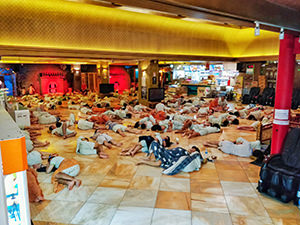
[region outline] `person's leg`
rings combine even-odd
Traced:
[[[110,149],[112,148],[112,144],[108,143],[110,142],[105,141],[104,140],[103,145]]]
[[[147,165],[155,167],[160,167],[161,163],[160,161],[152,162],[154,161],[147,161],[143,160],[139,162],[135,165]]]
[[[125,133],[120,129],[118,129],[116,133],[120,134],[122,137],[126,137]]]
[[[136,131],[132,129],[126,128],[125,132],[126,130],[128,133],[139,134],[142,132],[140,131]]]
[[[119,147],[123,145],[123,143],[118,143],[113,140],[111,140],[110,143],[115,146]]]
[[[58,183],[62,184],[67,186],[69,190],[72,190],[76,183],[74,180],[70,181],[70,180],[61,179],[57,179]]]
[[[217,141],[207,141],[202,144],[207,147],[211,147],[215,148],[219,147],[219,142]]]
[[[48,141],[44,142],[36,141],[36,139],[33,143],[33,146],[36,147],[45,147],[49,145],[51,143]]]
[[[97,156],[98,154],[99,158],[102,158],[105,159],[110,157],[108,155],[104,153],[102,146],[103,145],[101,145],[97,143],[96,143],[94,148],[97,150]]]
[[[237,127],[238,130],[242,130],[255,131],[255,129],[251,126],[241,126]]]
[[[75,131],[70,134],[64,136],[64,139],[76,136],[77,133]]]
[[[81,180],[77,179],[74,177],[68,175],[64,173],[61,172],[57,174],[56,173],[55,177],[58,181],[58,182],[62,181],[61,182],[67,181],[71,182],[74,181],[76,185],[76,186],[80,186],[81,184]]]
[[[192,130],[192,134],[191,132],[188,136],[189,139],[200,136],[200,133],[193,131]]]
[[[135,149],[134,147],[132,151],[130,151],[130,155],[133,156],[142,149],[142,145],[141,144],[137,144],[135,147]]]

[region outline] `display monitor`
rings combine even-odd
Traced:
[[[162,88],[150,88],[149,91],[148,96],[148,100],[153,102],[157,102],[163,100],[164,98],[164,89]]]
[[[108,94],[109,93],[114,92],[114,84],[100,84],[99,88],[100,92],[100,93],[104,94]]]

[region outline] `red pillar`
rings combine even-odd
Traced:
[[[294,77],[295,69],[296,55],[294,51],[295,36],[289,34],[285,34],[284,39],[280,41],[280,46],[278,66],[278,73],[276,85],[274,116],[273,129],[271,149],[271,154],[277,154],[281,153],[282,147],[285,137],[288,132],[289,128],[289,118],[292,98]]]

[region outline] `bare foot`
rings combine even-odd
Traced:
[[[80,187],[82,183],[82,181],[78,179],[78,180],[75,181],[77,187]]]
[[[123,145],[123,143],[117,143],[116,146],[119,147]]]
[[[110,157],[104,153],[100,153],[99,156],[99,158],[106,159]]]
[[[70,181],[68,184],[68,189],[71,190],[72,190],[76,183],[75,181]]]

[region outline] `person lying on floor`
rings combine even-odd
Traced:
[[[268,116],[265,116],[263,117],[258,121],[253,122],[253,123],[249,126],[246,125],[237,127],[237,129],[242,130],[252,131],[256,131],[257,130],[260,123],[261,123],[263,127],[264,126],[271,125],[272,123],[272,118]]]
[[[97,123],[92,122],[82,119],[81,118],[78,122],[77,127],[78,129],[83,130],[96,129],[100,128],[99,125],[95,124]]]
[[[102,146],[98,142],[94,143],[95,142],[90,142],[88,138],[81,136],[77,139],[76,153],[84,155],[92,155],[97,154],[99,158],[101,158],[105,159],[109,157],[108,155],[104,153]]]
[[[93,136],[90,138],[95,139],[98,144],[103,145],[110,149],[111,149],[113,145],[114,146],[118,147],[122,146],[123,143],[118,143],[114,140],[113,139],[113,138],[106,133],[101,132],[99,129],[96,129]]]
[[[221,142],[215,141],[208,141],[203,143],[204,146],[209,147],[217,148],[223,152],[225,153],[234,155],[242,157],[248,157],[252,156],[253,151],[256,150],[260,150],[261,148],[261,146],[260,141],[249,142],[246,140],[240,137],[234,142],[233,142],[225,140],[219,141]]]
[[[187,136],[189,139],[200,136],[204,136],[213,133],[217,133],[221,131],[220,127],[219,125],[207,126],[203,125],[205,124],[192,124],[190,127],[190,129],[188,129],[184,132],[182,136]]]
[[[141,131],[136,131],[132,129],[128,128],[127,127],[116,122],[108,121],[107,123],[106,121],[105,127],[106,129],[114,131],[114,132],[119,134],[124,137],[126,137],[126,136],[124,132],[132,133],[135,134],[139,134],[140,132]]]
[[[93,112],[90,108],[86,107],[82,107],[80,110],[80,112],[84,114],[91,115],[93,114]]]
[[[209,107],[201,107],[198,111],[196,117],[199,118],[205,117],[211,115],[215,114],[214,113],[214,110],[213,109],[209,109]]]
[[[155,136],[147,135],[149,136],[139,136],[138,143],[132,147],[125,149],[124,148],[120,154],[120,155],[125,156],[132,156],[132,157],[136,154],[140,152],[143,152],[149,154],[149,148],[152,142],[155,141],[159,143],[161,145],[165,147],[170,147],[172,143],[169,136],[167,136],[164,138],[161,137],[159,133],[156,133]]]
[[[69,130],[67,127],[67,123],[63,122],[57,122],[56,125],[51,125],[49,128],[49,132],[50,132],[55,135],[59,137],[63,137],[64,139],[76,136],[76,131]]]
[[[51,182],[54,186],[54,193],[56,193],[64,189],[64,186],[67,185],[68,189],[72,190],[75,185],[78,187],[81,185],[81,180],[75,178],[79,173],[80,172],[80,168],[79,164],[76,160],[72,159],[67,159],[60,156],[56,156],[52,157],[49,157],[48,162],[46,169],[46,173],[51,173],[53,169],[55,171],[52,176]]]
[[[161,167],[164,169],[162,173],[168,175],[174,175],[180,172],[189,172],[198,171],[201,166],[201,162],[203,162],[203,157],[202,157],[199,149],[195,146],[194,146],[188,150],[186,150],[180,147],[175,148],[169,150],[165,148],[157,142],[153,141],[150,146],[149,151],[150,153],[147,159],[141,161],[136,164],[139,165],[147,165],[157,167]],[[154,154],[155,160],[151,160],[152,155]]]
[[[183,106],[181,110],[180,109],[180,114],[187,114],[196,113],[198,111],[198,107],[192,106]]]

